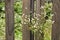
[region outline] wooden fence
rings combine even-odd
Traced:
[[[23,32],[23,36],[22,40],[38,40],[40,40],[36,38],[34,39],[34,33],[33,35],[31,30],[29,30],[29,27],[31,27],[27,24],[32,23],[31,21],[34,15],[34,0],[22,0],[23,2],[23,13],[22,17],[23,21],[22,24],[23,22],[22,27],[23,25],[22,29],[23,27],[22,34]],[[6,15],[5,13],[6,21],[6,40],[14,40],[14,8],[13,3],[14,5],[14,0],[5,0],[5,11]],[[53,6],[52,10],[54,14],[53,19],[55,21],[53,25],[52,26],[52,36],[51,40],[60,40],[60,1],[58,0],[52,0]],[[43,13],[43,9],[42,11],[41,9],[41,6],[43,6],[45,1],[43,0],[35,0],[36,2],[36,14],[40,15],[41,14],[41,10]],[[38,20],[36,21],[39,23],[38,21],[41,19],[40,18],[40,16],[37,16],[38,19],[39,19],[39,20]],[[27,21],[26,22],[26,20],[27,20]]]

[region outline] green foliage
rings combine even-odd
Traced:
[[[0,39],[3,40],[6,38],[2,35],[5,35],[4,31],[5,33],[5,19],[4,8],[4,3],[0,3]]]
[[[20,0],[19,2],[15,2],[14,5],[15,17],[15,40],[20,40],[18,39],[22,40],[22,25],[21,21],[22,17],[21,18],[22,14],[22,2]]]
[[[51,30],[52,24],[52,20],[51,20],[53,15],[52,12],[52,3],[45,3],[44,9],[45,11],[44,10],[45,14],[44,13],[45,17],[45,21],[46,21],[42,27],[43,27],[44,32],[45,36],[44,34],[44,40],[51,40]],[[22,27],[22,22],[21,24],[22,16],[22,1],[18,1],[20,2],[15,2],[14,4],[14,8],[15,18],[14,16],[15,20],[15,39],[18,40],[22,40],[22,29],[21,31]],[[5,6],[4,2],[2,3],[0,3],[0,38],[3,40],[5,37],[4,38],[5,34],[5,10],[4,6]]]
[[[14,5],[14,10],[15,18],[14,16],[15,20],[15,40],[20,40],[18,39],[22,40],[22,30],[21,32],[22,26],[21,22],[22,10],[22,2],[20,0],[19,2],[15,2]],[[5,6],[4,2],[2,3],[0,3],[0,36],[1,40],[4,40],[5,36],[5,10],[4,6],[5,8],[4,4]]]
[[[44,34],[44,40],[51,40],[51,36],[52,24],[52,15],[53,17],[52,10],[52,3],[45,3],[45,15],[46,23],[44,25],[44,32],[45,36]]]

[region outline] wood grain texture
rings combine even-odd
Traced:
[[[60,40],[60,0],[52,0],[53,5],[53,9],[52,9],[54,14],[53,19],[54,22],[52,26],[52,40]]]
[[[14,40],[14,10],[13,3],[14,5],[14,0],[5,0],[5,12],[6,24],[6,40]]]
[[[36,17],[36,27],[38,28],[36,32],[34,38],[35,36],[35,40],[44,40],[44,35],[43,31],[41,31],[40,27],[41,29],[41,22],[42,24],[44,20],[45,19],[41,17],[44,17],[44,6],[45,0],[36,0],[36,15],[35,13]],[[41,34],[41,32],[42,32],[42,33]]]
[[[22,37],[23,37],[22,40],[30,40],[30,31],[29,27],[30,21],[30,0],[22,0],[23,2],[23,9],[22,22],[22,34],[23,32]]]
[[[41,6],[41,0],[36,0],[36,20],[37,18],[36,23],[37,25],[35,26],[38,27],[40,26],[40,21],[41,9],[40,10]],[[40,40],[41,38],[39,34],[40,34],[38,30],[37,30],[35,34],[35,40]],[[38,23],[39,24],[37,24],[37,23]]]

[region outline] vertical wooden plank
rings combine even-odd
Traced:
[[[30,0],[22,0],[23,2],[23,9],[22,22],[22,34],[23,32],[22,36],[23,34],[22,40],[30,40],[30,28],[29,30],[30,24],[29,26],[30,22]]]
[[[41,10],[40,11],[41,2],[40,4],[41,1],[40,0],[36,0],[36,15],[35,13],[36,17],[36,27],[37,27],[41,26],[39,25],[40,23],[39,24],[40,20]],[[35,34],[35,40],[40,40],[39,38],[40,34],[39,36],[39,30],[37,30]]]
[[[54,12],[53,20],[54,22],[52,26],[52,40],[60,40],[60,0],[52,0],[53,2],[52,1],[53,5],[53,14]]]
[[[35,40],[44,40],[44,34],[41,28],[42,28],[41,25],[43,22],[44,24],[44,4],[45,0],[36,0],[36,24],[37,30],[35,34]]]
[[[14,5],[14,0],[5,0],[5,11],[6,23],[6,40],[14,40],[14,10],[13,3]]]

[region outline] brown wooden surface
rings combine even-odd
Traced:
[[[14,7],[13,9],[14,0],[5,0],[5,10],[6,22],[6,40],[14,40]]]
[[[41,1],[40,0],[36,0],[36,27],[40,28],[39,27],[40,25],[40,21],[41,9],[40,11],[41,5]],[[35,34],[35,40],[40,40],[41,38],[39,34],[39,30],[38,32],[39,29],[38,29]],[[37,25],[37,23],[38,23],[38,24]]]
[[[36,0],[36,27],[38,28],[35,34],[35,40],[44,40],[44,34],[42,30],[42,33],[40,32],[41,30],[39,29],[41,25],[42,22],[43,24],[44,18],[42,20],[42,17],[44,17],[44,6],[45,0]]]
[[[22,33],[23,37],[22,35],[22,40],[30,40],[30,32],[29,28],[30,18],[30,0],[22,0],[23,2],[23,9],[22,22],[22,29],[23,35]]]
[[[54,22],[52,26],[52,40],[60,40],[60,0],[53,0],[53,14],[54,12],[53,20]]]

